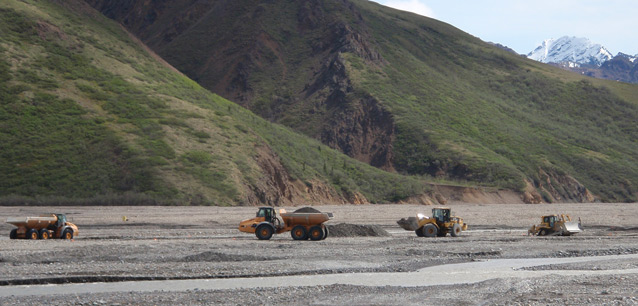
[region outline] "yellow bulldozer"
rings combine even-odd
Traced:
[[[556,235],[569,236],[583,231],[580,218],[579,218],[578,222],[572,220],[569,215],[562,214],[560,215],[549,215],[541,217],[541,223],[538,225],[533,225],[528,231],[528,235],[536,235],[541,236]]]
[[[468,225],[464,223],[462,218],[452,215],[451,209],[446,207],[437,207],[432,209],[432,218],[419,213],[416,217],[403,218],[396,223],[404,229],[410,231],[415,231],[416,235],[420,237],[445,237],[449,232],[451,236],[456,237],[460,235],[462,231],[467,230]]]

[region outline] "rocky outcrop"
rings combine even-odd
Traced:
[[[360,193],[350,194],[339,194],[331,187],[319,181],[314,180],[305,183],[291,178],[288,172],[274,152],[268,146],[260,146],[255,148],[255,160],[262,172],[262,177],[251,184],[246,184],[246,204],[255,206],[257,205],[280,206],[300,206],[314,204],[343,204],[347,203],[362,204],[369,203],[365,197]]]
[[[524,202],[533,204],[544,203],[555,203],[576,202],[583,203],[596,201],[596,197],[581,183],[573,177],[567,174],[560,174],[554,171],[547,171],[542,168],[538,170],[538,179],[533,181],[527,181],[527,186],[522,196]]]

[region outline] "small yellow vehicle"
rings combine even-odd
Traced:
[[[282,208],[278,216],[275,209],[271,207],[260,207],[255,218],[244,220],[240,222],[238,229],[243,232],[254,233],[259,240],[269,240],[274,234],[278,234],[290,231],[291,235],[294,240],[304,240],[309,239],[315,241],[325,239],[328,235],[328,230],[323,223],[333,218],[333,214],[320,212],[310,207],[303,208],[289,214]]]
[[[569,215],[562,214],[560,215],[549,215],[541,217],[541,223],[538,225],[534,225],[528,230],[528,234],[531,235],[545,236],[550,235],[557,235],[568,236],[582,232],[583,230],[580,219],[580,217],[578,222],[572,220]]]
[[[72,239],[79,234],[78,227],[74,224],[67,221],[66,215],[62,214],[48,214],[35,217],[15,217],[6,219],[8,223],[18,227],[10,231],[10,239],[18,239],[18,238],[35,240],[36,239],[47,239],[51,238]]]
[[[419,213],[416,217],[403,218],[396,223],[404,229],[415,232],[418,237],[445,237],[449,231],[451,237],[456,237],[460,235],[462,231],[466,231],[468,227],[464,222],[462,218],[452,215],[451,209],[446,207],[437,207],[432,209],[432,218]]]

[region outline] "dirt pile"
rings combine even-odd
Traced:
[[[295,210],[294,213],[320,213],[322,212],[312,207],[302,207],[302,208]]]
[[[330,225],[326,225],[328,229],[330,237],[387,237],[391,235],[388,232],[379,226],[377,225],[359,225],[355,224],[339,223],[341,224]]]

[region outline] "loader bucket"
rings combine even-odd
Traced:
[[[579,222],[565,222],[563,225],[563,234],[570,235],[582,232],[582,228]]]
[[[417,217],[410,217],[408,218],[402,218],[401,220],[397,221],[397,224],[404,229],[409,231],[413,231],[417,229],[418,227]]]

